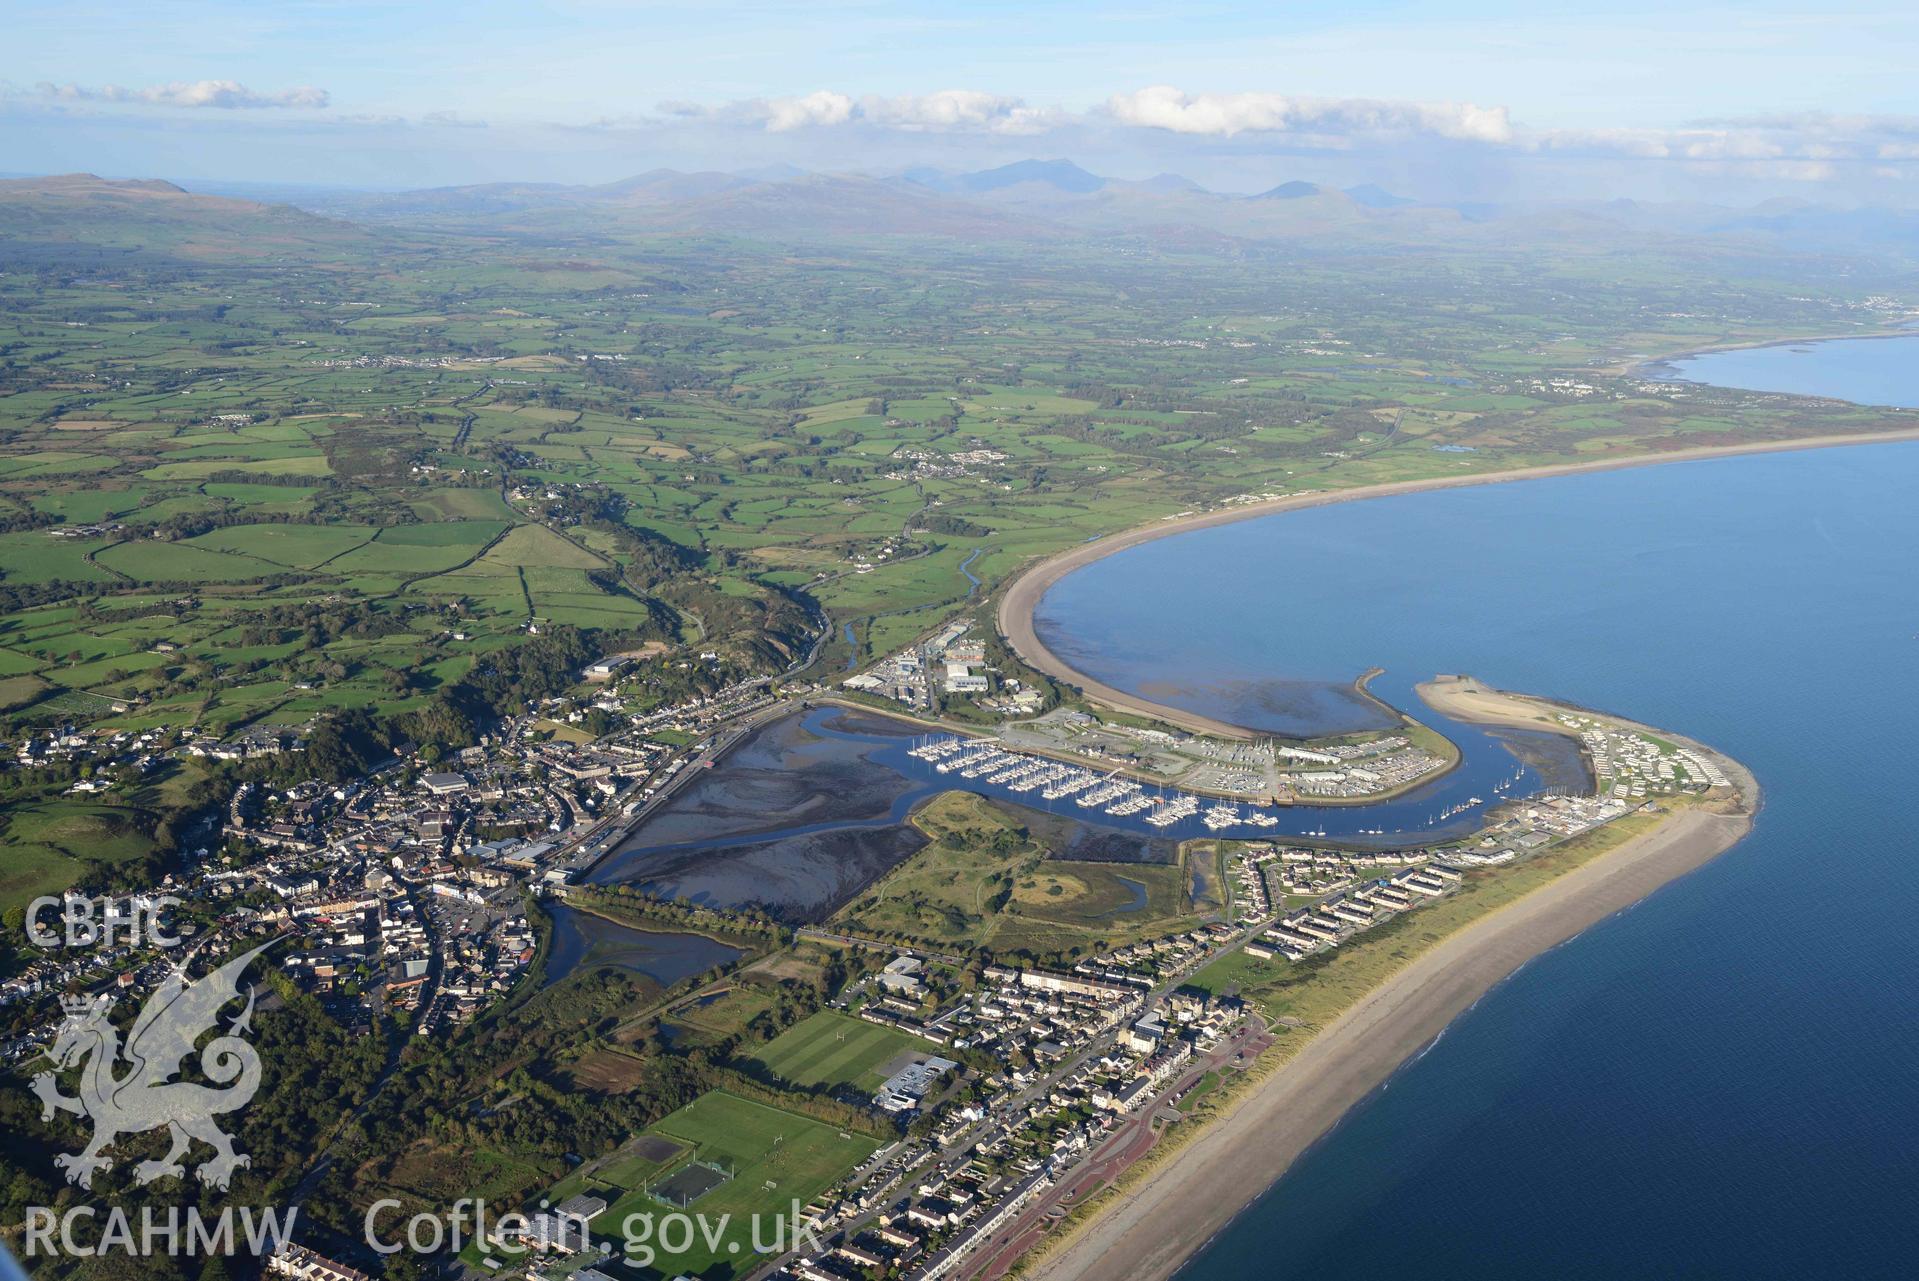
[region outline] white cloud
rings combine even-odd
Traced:
[[[1224,140],[1246,135],[1284,135],[1287,144],[1345,151],[1414,137],[1472,144],[1500,151],[1669,162],[1808,183],[1831,180],[1844,166],[1886,168],[1914,161],[1919,118],[1815,113],[1698,121],[1671,128],[1605,127],[1529,130],[1515,125],[1505,107],[1483,107],[1470,103],[1426,103],[1363,99],[1320,99],[1269,93],[1188,93],[1171,86],[1156,86],[1108,98],[1102,114],[1119,125]]]
[[[1774,116],[1700,121],[1674,129],[1557,129],[1525,135],[1518,142],[1527,151],[1581,155],[1605,155],[1717,165],[1737,165],[1747,171],[1801,181],[1826,181],[1845,164],[1880,169],[1919,159],[1919,118],[1886,116],[1835,116],[1817,113],[1797,116]]]
[[[142,88],[127,88],[115,85],[89,87],[71,83],[60,85],[43,82],[35,87],[42,96],[61,101],[125,103],[188,108],[253,109],[285,108],[296,109],[319,109],[329,106],[330,96],[326,90],[311,86],[302,86],[271,93],[257,92],[235,80],[209,80],[174,82]]]
[[[1229,138],[1243,133],[1380,134],[1416,134],[1469,142],[1501,144],[1511,141],[1514,131],[1506,108],[1462,103],[1420,103],[1363,99],[1323,99],[1264,92],[1191,94],[1164,84],[1114,96],[1105,103],[1106,114],[1123,125],[1189,134]]]
[[[776,132],[864,124],[905,133],[968,132],[1025,135],[1043,132],[1071,119],[1063,113],[1029,106],[1020,98],[971,90],[949,89],[918,95],[854,97],[824,89],[799,96],[751,99],[713,106],[675,100],[660,102],[655,109],[666,119],[741,124]]]
[[[1061,113],[1030,107],[1020,98],[968,90],[952,89],[921,95],[863,98],[860,103],[861,117],[878,125],[910,132],[947,132],[980,131],[1011,135],[1029,135],[1043,132],[1065,121]]]
[[[1467,102],[1305,96],[1273,92],[1190,91],[1169,84],[1122,92],[1084,107],[1037,106],[1014,94],[955,87],[893,95],[848,93],[835,89],[707,103],[666,100],[647,110],[558,127],[573,130],[617,131],[738,130],[799,139],[801,148],[891,145],[902,151],[937,136],[977,146],[1059,133],[1061,149],[1144,146],[1208,156],[1317,155],[1349,167],[1376,156],[1416,158],[1423,152],[1443,151],[1447,163],[1503,163],[1524,158],[1639,165],[1648,173],[1659,170],[1765,179],[1794,184],[1907,175],[1919,179],[1919,117],[1878,114],[1788,113],[1687,120],[1665,127],[1617,127],[1602,118],[1580,127],[1530,128],[1513,120],[1507,107]],[[330,105],[327,91],[308,86],[263,93],[229,79],[134,87],[39,84],[30,92],[53,104],[122,104],[145,108],[310,111]],[[485,127],[487,122],[440,110],[413,117],[340,116],[330,110],[323,118],[344,126],[418,127],[448,132]]]
[[[853,99],[841,93],[823,90],[800,96],[771,99],[748,105],[761,117],[765,128],[771,132],[783,132],[810,126],[832,126],[846,123],[853,118],[857,107]]]

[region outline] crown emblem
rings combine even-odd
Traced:
[[[93,999],[85,994],[63,994],[60,999],[63,1010],[70,1017],[80,1017],[90,1013],[93,1007]]]

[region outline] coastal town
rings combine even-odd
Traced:
[[[1393,1281],[1896,1276],[1911,1273],[1919,1069],[1906,791],[1919,511],[1919,6],[1502,5],[952,6],[49,4],[9,11],[0,226],[0,1281]],[[1822,896],[1841,906],[1815,947],[1793,946]]]
[[[75,794],[109,794],[180,761],[225,770],[234,781],[173,872],[129,906],[144,911],[165,899],[193,956],[274,940],[277,973],[355,1037],[397,1024],[413,1040],[451,1043],[482,1015],[555,976],[542,970],[559,904],[635,924],[588,874],[637,840],[689,782],[723,772],[732,749],[815,703],[901,716],[900,767],[939,789],[977,794],[1090,824],[1120,824],[1207,854],[1224,883],[1160,931],[1114,947],[1041,956],[962,955],[816,920],[780,922],[712,906],[648,899],[641,929],[737,930],[738,957],[669,986],[648,1018],[664,1053],[695,1011],[752,989],[740,977],[807,951],[851,976],[753,1058],[752,1087],[776,1090],[774,1147],[736,1154],[716,1136],[755,1105],[744,1082],[711,1090],[608,1153],[571,1157],[579,1166],[523,1212],[509,1212],[454,1266],[471,1281],[626,1281],[648,1275],[629,1250],[634,1223],[710,1205],[779,1205],[781,1142],[804,1137],[803,1099],[827,1097],[861,1120],[838,1137],[859,1147],[822,1164],[799,1209],[811,1243],[723,1262],[738,1281],[992,1281],[1158,1147],[1179,1147],[1289,1031],[1266,986],[1362,950],[1404,918],[1448,902],[1626,817],[1737,790],[1717,756],[1616,719],[1542,704],[1527,712],[1576,743],[1589,785],[1523,793],[1523,769],[1439,815],[1475,809],[1474,830],[1438,843],[1350,843],[1274,833],[1290,806],[1368,805],[1440,781],[1458,760],[1457,746],[1401,713],[1396,727],[1312,741],[1218,734],[1057,696],[970,612],[831,682],[754,676],[663,707],[642,684],[655,647],[595,657],[572,673],[571,688],[490,725],[475,744],[445,754],[406,743],[353,779],[301,777],[307,731],[250,727],[228,735],[55,726],[7,744],[16,768],[70,770]],[[0,983],[0,1006],[46,1013],[14,1022],[0,1059],[21,1064],[41,1053],[59,1026],[54,997],[86,990],[138,1004],[168,981],[174,957],[123,946],[36,956]],[[808,1081],[786,1040],[860,1044],[862,1027],[883,1038],[857,1067]],[[276,1253],[268,1270],[308,1281],[359,1281],[367,1273],[312,1241]],[[565,493],[514,493],[569,521]],[[889,541],[866,553],[874,564],[900,551]]]
[[[1442,760],[1400,733],[1326,744],[1226,743],[1059,710],[988,733],[918,734],[906,754],[937,779],[1167,829],[1191,820],[1222,848],[1229,887],[1224,910],[1165,934],[1054,965],[973,960],[804,926],[793,938],[874,958],[816,1016],[882,1029],[902,1047],[855,1099],[891,1137],[804,1205],[806,1225],[827,1248],[767,1257],[750,1274],[794,1281],[997,1277],[1035,1235],[1193,1118],[1191,1100],[1222,1090],[1270,1044],[1277,1025],[1240,989],[1264,967],[1311,964],[1464,887],[1649,805],[1732,786],[1713,757],[1605,718],[1560,711],[1561,731],[1578,739],[1596,782],[1590,794],[1502,798],[1473,838],[1439,847],[1372,850],[1259,838],[1273,809],[1224,799],[1236,781],[1249,793],[1283,778],[1296,799],[1350,796],[1344,785],[1387,790],[1436,771]],[[194,950],[289,938],[275,965],[350,1030],[397,1018],[417,1037],[447,1038],[525,981],[542,948],[537,903],[568,898],[585,872],[756,727],[790,711],[797,691],[760,679],[672,708],[630,714],[619,692],[626,662],[610,657],[583,668],[578,691],[503,722],[474,746],[437,760],[402,752],[348,784],[239,782],[185,865],[153,891],[179,901]],[[621,1279],[622,1221],[636,1213],[695,1208],[731,1174],[697,1162],[631,1193],[592,1174],[606,1159],[587,1166],[555,1208],[504,1219],[471,1269],[479,1276],[543,1281]],[[297,761],[305,746],[296,735],[178,736],[60,732],[24,737],[12,751],[20,764],[86,760],[89,786],[108,789],[173,755],[232,762]],[[35,1003],[78,988],[143,999],[171,972],[168,957],[126,948],[38,959],[0,986],[0,1004]],[[948,693],[989,694],[994,685],[954,690],[984,659],[958,623],[933,637]],[[287,1277],[353,1278],[357,1270],[307,1246],[291,1246],[270,1264]],[[1124,771],[1172,759],[1213,795],[1149,785]],[[0,1052],[20,1062],[44,1046],[52,1021],[15,1035]],[[923,669],[892,692],[931,691]]]
[[[400,1017],[418,1036],[446,1035],[515,987],[538,949],[526,898],[558,895],[710,757],[718,736],[733,736],[780,703],[762,679],[684,705],[630,718],[597,739],[572,729],[590,714],[621,708],[602,693],[555,700],[538,714],[509,720],[455,757],[429,762],[408,754],[381,763],[362,780],[331,787],[308,779],[276,789],[251,780],[238,783],[180,872],[169,873],[145,898],[171,897],[205,925],[186,927],[196,950],[246,938],[285,938],[278,964],[301,989],[319,995],[344,1025],[364,1031],[379,1016]],[[166,754],[226,761],[299,760],[306,745],[294,734],[248,734],[222,743],[193,737],[166,748],[156,733],[57,731],[21,738],[12,754],[20,767],[84,763],[89,791],[103,791],[157,767]],[[169,971],[158,953],[117,949],[36,957],[0,984],[0,1006],[39,1001],[78,985],[143,998]],[[35,1053],[54,1028],[48,1023],[0,1044],[0,1057],[13,1062]],[[602,678],[589,668],[582,676],[591,688]]]

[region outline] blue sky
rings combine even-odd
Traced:
[[[1912,203],[1919,163],[1919,28],[1912,6],[1861,0],[1838,11],[1760,1],[1711,9],[1640,1],[1573,6],[1500,1],[1196,3],[1176,8],[1135,3],[657,3],[586,0],[527,3],[172,0],[113,4],[0,2],[0,170],[390,186],[512,179],[606,181],[652,166],[735,168],[775,164],[881,171],[918,163],[960,168],[1056,154],[1122,177],[1173,169],[1226,189],[1252,189],[1286,177],[1395,183],[1431,197],[1626,194],[1751,198],[1781,193]]]

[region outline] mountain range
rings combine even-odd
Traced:
[[[1132,181],[1095,174],[1067,159],[1032,159],[985,170],[959,173],[923,168],[879,175],[809,173],[786,166],[746,173],[655,169],[605,184],[494,183],[393,192],[298,189],[282,204],[152,180],[115,181],[82,174],[0,181],[0,239],[139,241],[125,226],[146,223],[187,244],[206,245],[222,237],[347,248],[369,233],[364,224],[520,232],[708,233],[789,241],[881,235],[1042,242],[1065,238],[1142,237],[1173,243],[1243,240],[1365,245],[1492,244],[1516,238],[1549,238],[1582,248],[1662,236],[1782,242],[1797,250],[1872,251],[1919,257],[1919,216],[1903,210],[1847,209],[1778,200],[1750,208],[1621,200],[1499,206],[1422,202],[1369,183],[1342,189],[1291,179],[1253,195],[1220,194],[1176,173]]]

